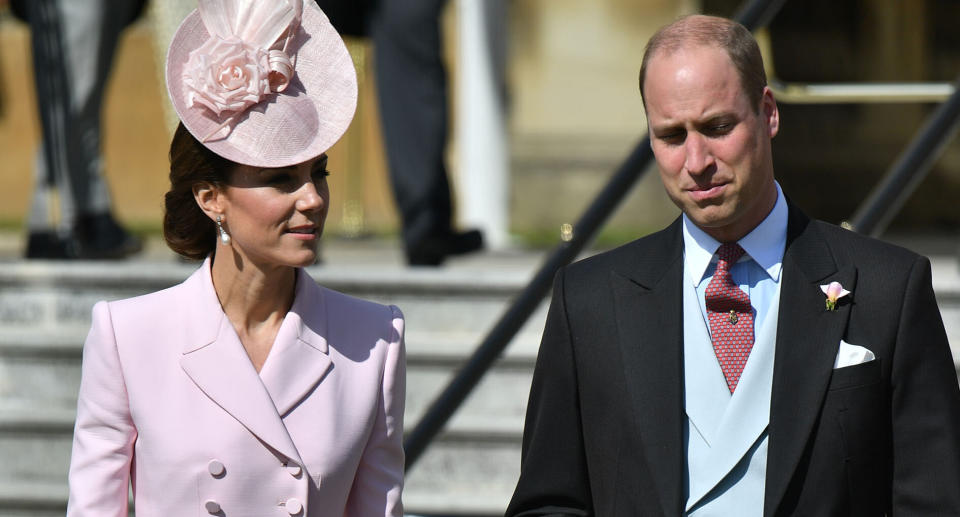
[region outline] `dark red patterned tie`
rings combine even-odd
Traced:
[[[754,319],[749,296],[731,279],[729,268],[744,254],[744,250],[736,243],[723,243],[717,251],[718,260],[715,272],[706,289],[705,302],[710,324],[710,329],[714,350],[731,393],[735,390],[754,342]]]

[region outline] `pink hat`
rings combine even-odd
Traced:
[[[321,10],[310,0],[199,0],[199,7],[183,21],[173,38],[167,55],[166,78],[168,92],[180,119],[193,136],[215,153],[234,162],[259,167],[285,167],[312,159],[329,149],[345,132],[353,117],[357,99],[356,73],[350,56],[341,38]]]

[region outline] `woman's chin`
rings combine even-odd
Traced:
[[[304,250],[290,257],[290,265],[296,267],[307,267],[315,264],[319,258],[319,254],[317,249],[312,249],[308,250]]]

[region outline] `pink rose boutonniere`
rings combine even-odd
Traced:
[[[821,285],[820,287],[826,296],[826,309],[831,311],[836,310],[836,305],[838,300],[850,294],[850,291],[846,290],[839,282],[834,281],[827,285]]]

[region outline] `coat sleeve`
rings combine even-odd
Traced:
[[[92,326],[83,348],[82,373],[69,474],[69,497],[67,517],[126,517],[128,513],[128,493],[134,441],[137,435],[129,410],[128,400],[108,303],[100,302],[93,309]]]
[[[364,449],[346,507],[346,517],[367,517],[381,514],[390,517],[399,517],[403,516],[402,494],[404,469],[403,432],[403,419],[405,403],[405,355],[403,315],[397,307],[392,306],[391,337],[387,348],[375,423]]]
[[[960,515],[960,392],[947,338],[932,288],[930,264],[926,258],[919,257],[912,268],[904,297],[892,366],[891,385],[893,456],[893,515]]]
[[[563,269],[555,277],[552,297],[532,382],[523,435],[520,478],[506,513],[507,517],[534,516],[587,516],[593,513],[583,439],[576,364],[565,300]]]

